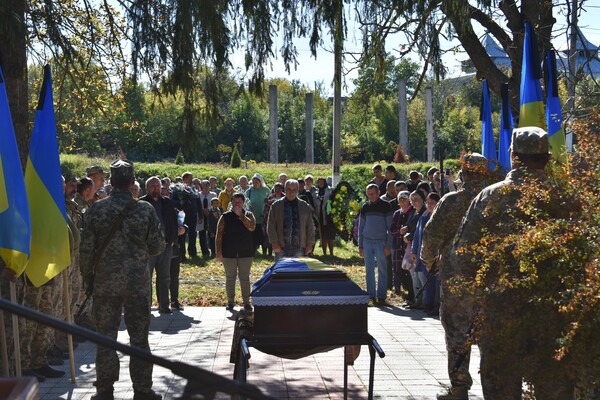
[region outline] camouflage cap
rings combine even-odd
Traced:
[[[549,141],[547,132],[539,127],[528,127],[516,128],[513,130],[511,144],[511,150],[516,153],[523,154],[548,154],[549,150]]]
[[[101,166],[95,165],[94,166],[90,166],[86,168],[86,175],[89,177],[97,173],[105,174],[104,173],[103,169]]]
[[[465,154],[463,157],[463,163],[462,167],[464,171],[476,172],[480,172],[487,171],[488,161],[486,157],[479,153],[473,153],[469,154]]]
[[[114,160],[110,165],[111,174],[111,178],[115,178],[119,177],[126,178],[134,178],[134,170],[133,163],[128,160]]]

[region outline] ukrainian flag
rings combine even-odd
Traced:
[[[25,268],[30,252],[31,225],[29,214],[29,208],[21,164],[11,117],[6,89],[1,67],[0,68],[0,256],[9,269],[15,272],[17,276],[21,275]]]
[[[519,127],[534,126],[546,129],[545,117],[542,92],[540,81],[542,77],[541,65],[537,43],[537,39],[531,23],[527,22],[525,25],[525,36],[523,46],[523,52],[521,76],[520,97],[520,110]]]
[[[563,126],[563,121],[560,100],[558,94],[558,86],[557,77],[556,58],[553,50],[548,50],[544,62],[544,71],[546,94],[546,120],[548,128],[549,143],[553,157],[563,164],[567,162],[566,151],[566,138]]]
[[[503,83],[501,86],[501,112],[500,127],[499,140],[498,161],[503,174],[505,174],[512,169],[509,150],[511,142],[512,131],[514,126],[514,122],[510,106],[508,87],[508,83]]]
[[[492,172],[496,166],[497,157],[492,124],[491,102],[487,80],[482,80],[482,98],[480,110],[480,119],[482,122],[482,153],[489,161],[488,167]]]
[[[63,186],[60,166],[54,109],[50,65],[45,65],[44,70],[44,78],[35,118],[25,175],[25,181],[29,202],[32,227],[31,248],[31,256],[26,268],[26,275],[37,288],[58,274],[70,264],[70,252],[67,220]]]

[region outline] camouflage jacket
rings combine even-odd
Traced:
[[[118,190],[115,187],[108,198],[96,202],[85,212],[85,228],[82,235],[80,250],[80,269],[86,283],[94,274],[94,294],[106,296],[144,296],[149,295],[150,283],[150,277],[147,263],[149,256],[156,255],[162,252],[165,246],[165,240],[160,228],[160,222],[152,205],[143,201],[138,201],[129,211],[123,221],[121,228],[117,230],[109,244],[101,255],[95,271],[92,271],[91,262],[95,252],[108,234],[116,217],[133,198],[129,191]]]
[[[467,278],[474,278],[479,266],[478,262],[472,256],[468,250],[468,246],[478,244],[487,232],[495,231],[501,222],[508,229],[514,217],[512,213],[513,207],[520,197],[519,187],[523,185],[523,179],[526,173],[533,178],[543,182],[547,181],[547,176],[543,170],[531,170],[521,167],[510,171],[504,180],[485,188],[475,197],[463,219],[454,240],[452,252],[452,260],[456,273]]]
[[[440,273],[440,277],[444,279],[454,274],[454,268],[450,262],[450,258],[452,251],[453,239],[468,208],[474,197],[480,192],[484,185],[482,181],[473,180],[465,182],[464,186],[458,192],[451,192],[442,197],[436,206],[423,232],[423,242],[421,252],[421,259],[428,270],[431,268],[437,255],[440,254],[440,260],[438,266]]]

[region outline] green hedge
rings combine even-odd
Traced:
[[[313,175],[315,179],[319,176],[327,177],[331,175],[331,165],[325,164],[280,164],[258,163],[242,161],[242,168],[231,168],[227,165],[221,164],[190,164],[178,165],[172,162],[146,163],[135,163],[136,175],[142,186],[146,179],[152,176],[167,177],[173,179],[187,171],[191,172],[195,176],[205,180],[210,176],[216,176],[220,184],[229,176],[237,182],[240,175],[245,175],[250,179],[253,174],[257,172],[261,174],[270,188],[281,173],[286,173],[289,178],[299,178],[309,174]],[[111,159],[105,158],[92,158],[80,155],[63,155],[61,157],[61,168],[64,175],[72,174],[78,177],[84,176],[86,168],[91,165],[101,165],[108,173]],[[372,179],[372,164],[356,164],[341,166],[341,178],[358,187],[363,186]],[[427,163],[419,162],[407,164],[393,164],[396,168],[401,179],[408,179],[410,170],[417,170],[425,176],[428,169],[434,165],[439,167],[439,163]],[[457,159],[445,161],[444,167],[449,168],[455,173],[460,167]],[[388,163],[380,163],[385,167]]]

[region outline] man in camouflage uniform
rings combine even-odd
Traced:
[[[111,183],[113,190],[108,198],[97,202],[86,212],[85,218],[86,222],[80,246],[80,268],[86,287],[93,284],[93,317],[98,332],[116,340],[123,307],[125,323],[130,337],[131,345],[150,351],[148,340],[151,302],[150,293],[150,276],[147,264],[149,257],[161,253],[165,246],[165,239],[161,232],[159,220],[153,207],[147,202],[134,200],[130,191],[135,179],[133,165],[129,160],[118,160],[111,163]],[[98,345],[96,359],[96,382],[97,394],[91,398],[97,400],[113,399],[113,383],[119,379],[119,359],[115,351]],[[152,364],[133,357],[130,361],[130,374],[133,384],[134,400],[157,399],[163,398],[152,390]],[[95,271],[91,269],[91,258],[107,236],[117,216],[124,211],[129,206],[121,225],[112,237],[103,253],[99,255],[99,259]]]
[[[555,340],[550,326],[537,327],[537,332],[519,332],[518,339],[505,330],[506,323],[521,318],[524,310],[535,306],[527,294],[517,290],[507,290],[488,297],[481,311],[483,321],[479,343],[481,355],[481,377],[484,399],[489,400],[503,400],[522,399],[522,382],[524,377],[533,384],[536,398],[547,400],[565,400],[574,399],[574,383],[567,378],[568,371],[561,367],[560,362],[552,359],[552,354],[546,354],[546,358],[538,360],[537,368],[524,368],[524,361],[532,352],[540,350]],[[453,249],[453,263],[457,269],[457,274],[469,281],[475,278],[479,266],[469,246],[480,244],[487,234],[515,233],[517,216],[514,212],[527,182],[537,182],[536,186],[550,183],[544,169],[550,158],[548,136],[543,129],[535,127],[523,127],[513,130],[511,149],[511,158],[513,167],[504,180],[482,190],[472,202],[463,220],[456,237]],[[546,307],[539,312],[555,312]],[[546,199],[551,205],[553,199]]]
[[[469,372],[470,346],[467,347],[467,333],[473,318],[472,303],[462,294],[453,293],[449,286],[449,279],[456,273],[455,266],[451,261],[453,239],[460,225],[462,219],[474,197],[483,189],[487,168],[488,160],[480,154],[474,153],[463,156],[462,167],[465,184],[460,191],[447,193],[438,203],[423,231],[423,242],[421,252],[421,259],[429,271],[437,260],[441,285],[441,305],[440,309],[441,321],[445,331],[445,337],[448,356],[448,369],[451,385],[448,393],[438,395],[437,399],[452,400],[468,399],[468,392],[473,382]],[[464,358],[456,370],[457,361],[462,353]]]

